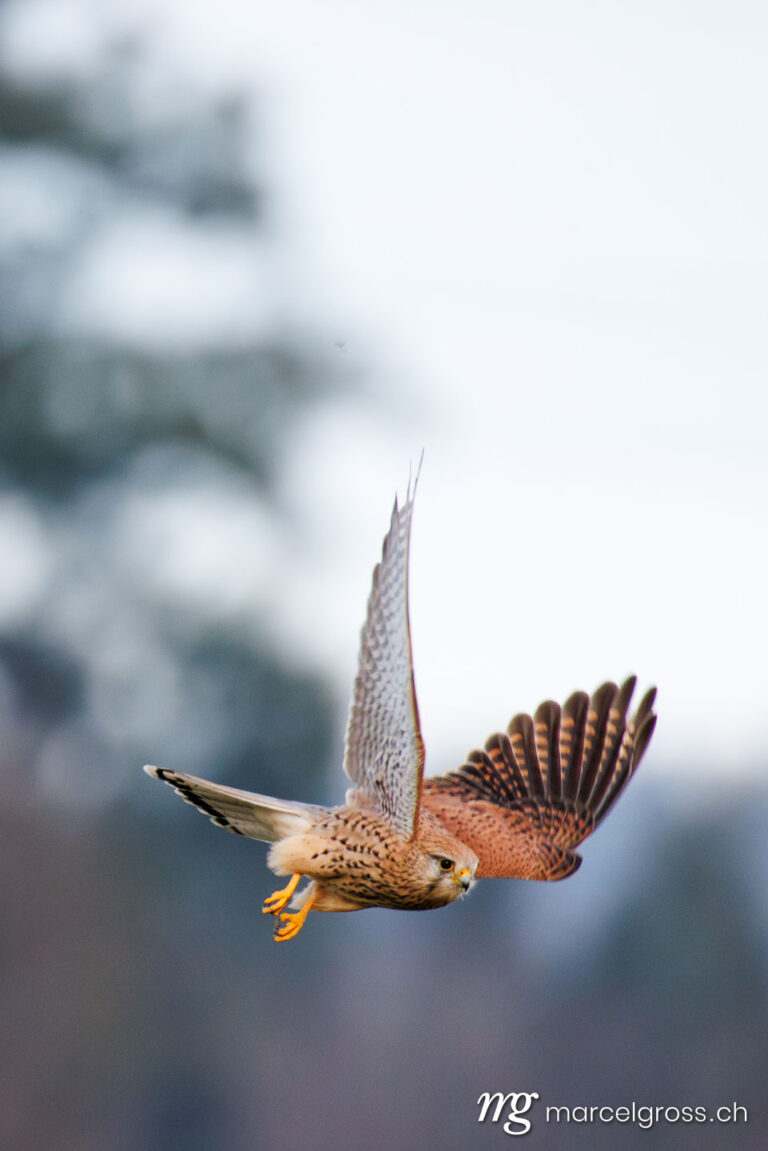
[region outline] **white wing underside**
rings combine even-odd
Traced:
[[[413,676],[408,607],[408,561],[413,495],[409,489],[402,510],[395,500],[390,529],[384,541],[381,562],[375,567],[365,623],[362,629],[359,662],[346,734],[344,769],[356,785],[348,794],[348,802],[382,812],[405,840],[413,834],[418,814],[424,759]]]
[[[231,832],[266,842],[273,842],[291,835],[304,833],[328,809],[324,807],[281,800],[251,792],[217,784],[189,775],[162,768],[146,765],[144,769],[148,774],[168,784],[186,801],[208,816],[214,824]]]

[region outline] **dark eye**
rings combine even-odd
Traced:
[[[454,862],[447,858],[442,858],[438,861],[441,871],[447,872],[452,870],[454,866]]]

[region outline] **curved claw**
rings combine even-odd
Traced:
[[[301,878],[301,873],[294,873],[285,888],[275,892],[264,900],[262,911],[263,914],[272,914],[276,915],[285,908],[294,892]]]
[[[286,941],[294,937],[300,930],[316,898],[313,893],[307,900],[303,907],[298,911],[294,913],[285,913],[280,915],[280,919],[285,926],[281,926],[275,925],[273,937],[275,941],[280,942]]]

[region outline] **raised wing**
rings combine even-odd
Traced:
[[[413,496],[409,488],[402,510],[395,501],[389,532],[384,541],[381,562],[376,566],[361,641],[358,667],[346,733],[344,768],[356,786],[348,794],[348,802],[384,813],[404,839],[412,837],[417,821],[424,761],[413,675],[408,606],[408,565]]]
[[[507,877],[552,880],[574,873],[582,859],[574,851],[606,815],[634,773],[650,741],[657,719],[652,710],[657,690],[648,690],[634,715],[628,721],[627,712],[637,679],[632,676],[621,687],[605,682],[590,699],[584,692],[574,693],[562,708],[551,700],[540,705],[533,718],[523,714],[513,717],[506,732],[490,736],[483,751],[473,751],[459,771],[424,781],[423,803],[451,832],[473,849],[479,858],[479,877]]]
[[[234,833],[266,842],[274,842],[289,835],[302,833],[308,830],[317,818],[327,813],[327,809],[317,806],[280,800],[247,791],[213,783],[194,776],[159,767],[144,765],[145,772],[173,787],[177,794],[210,818],[215,825]]]

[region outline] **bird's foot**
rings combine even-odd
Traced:
[[[301,929],[315,899],[313,894],[300,910],[294,913],[283,913],[279,917],[284,926],[275,925],[273,937],[275,941],[280,942],[286,941],[294,937]]]
[[[294,892],[301,878],[301,873],[294,873],[285,888],[277,891],[265,899],[263,904],[262,913],[266,914],[268,913],[276,915],[281,912],[285,908]]]

